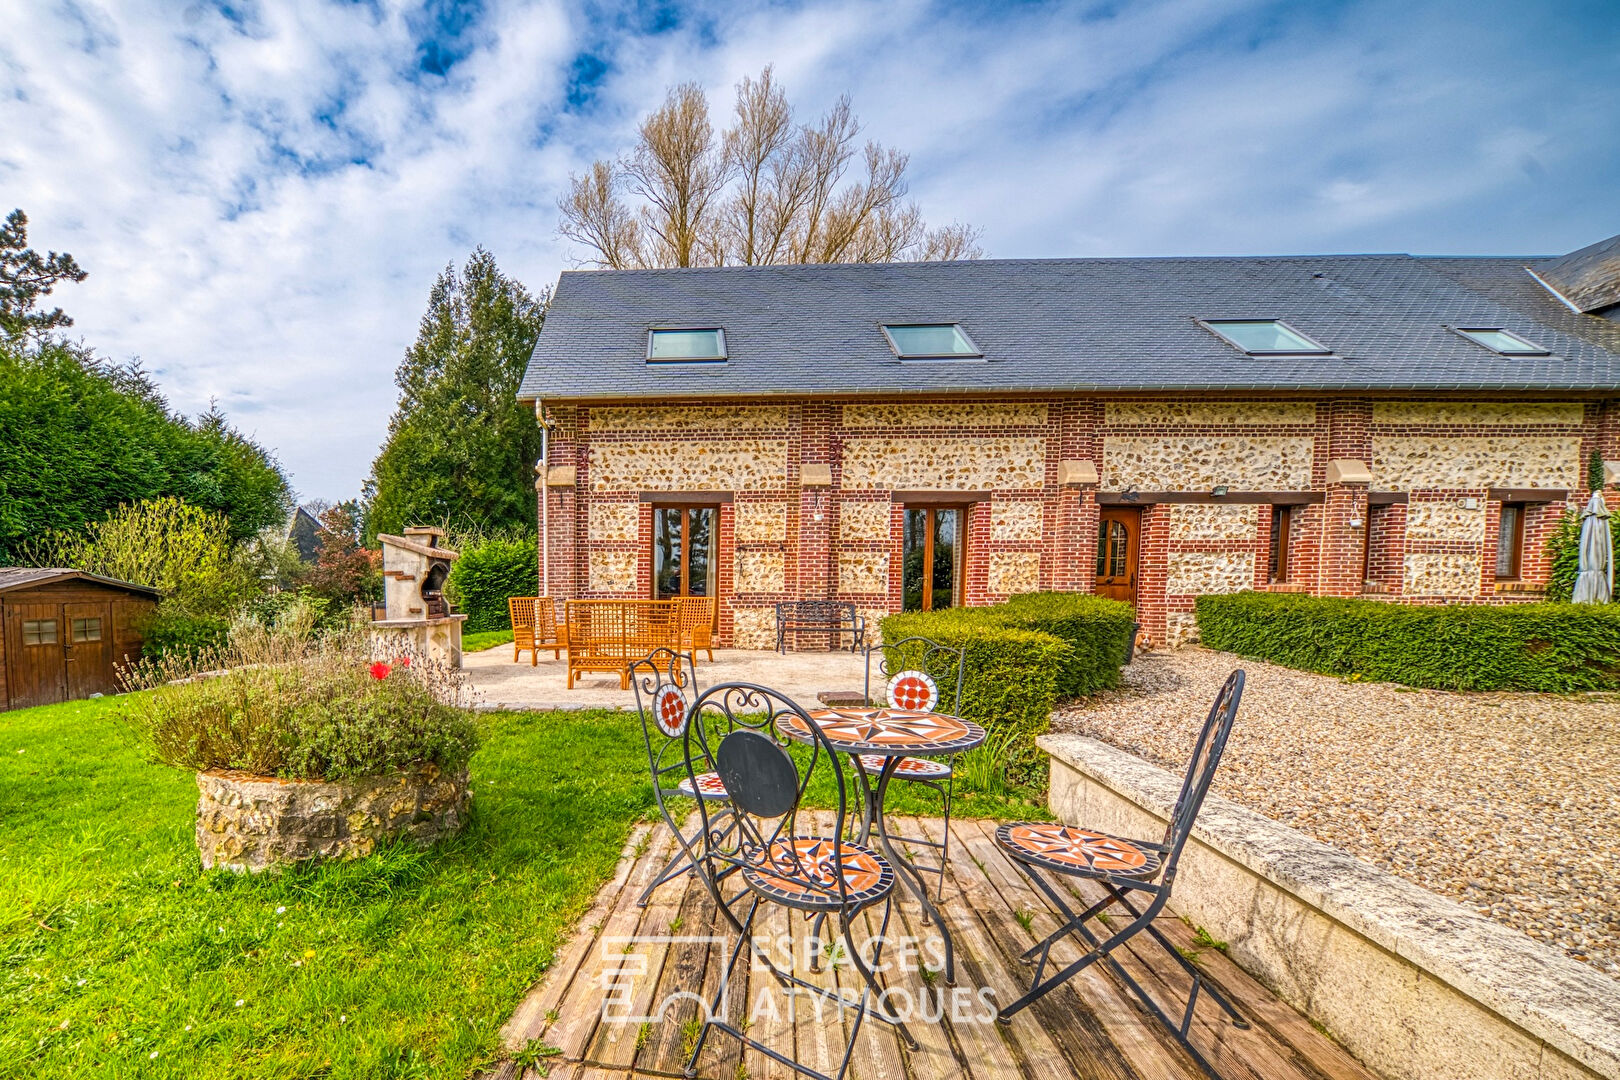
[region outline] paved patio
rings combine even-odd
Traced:
[[[1000,1026],[978,1006],[981,988],[1003,1003],[1018,997],[1031,975],[1017,956],[1057,924],[1046,902],[998,851],[992,821],[952,821],[953,857],[942,910],[957,944],[958,986],[968,1005],[927,1008],[934,1021],[912,1015],[918,1051],[906,1050],[893,1030],[877,1023],[863,1024],[850,1069],[853,1080],[1073,1080],[1204,1080],[1195,1063],[1105,970],[1093,969]],[[544,1045],[555,1054],[545,1059],[550,1080],[609,1080],[680,1075],[696,1032],[697,1005],[681,991],[712,995],[720,977],[721,946],[706,936],[723,934],[709,895],[688,875],[660,887],[645,910],[634,901],[674,848],[664,826],[633,834],[614,877],[604,886],[543,981],[531,990],[502,1033],[510,1050]],[[1205,997],[1195,1013],[1192,1038],[1227,1080],[1374,1080],[1344,1050],[1174,918],[1163,918],[1158,925],[1247,1014],[1250,1030],[1232,1028]],[[809,1004],[771,1006],[779,990],[770,977],[743,964],[730,985],[736,1007],[753,1015],[752,1034],[826,1073],[833,1071],[847,1020],[830,1007],[820,1018]],[[723,1035],[710,1035],[698,1073],[709,1080],[790,1080],[789,1069]],[[1121,960],[1137,980],[1167,998],[1183,1001],[1188,979],[1159,950],[1127,945]],[[772,907],[756,939],[803,956],[810,923]],[[887,978],[913,1002],[930,998],[944,983],[907,962]],[[890,937],[928,942],[916,902],[907,897],[898,906]],[[848,967],[833,966],[805,976],[822,985],[855,988]],[[906,835],[939,835],[941,821],[897,818],[894,824]],[[521,1071],[510,1060],[492,1072],[490,1080],[515,1080]],[[1067,943],[1054,952],[1063,964],[1078,954]]]
[[[610,674],[587,674],[577,678],[573,690],[567,689],[566,662],[542,651],[537,665],[531,666],[527,652],[521,663],[514,663],[510,644],[464,655],[464,671],[483,708],[546,710],[564,708],[635,708],[634,691],[620,688],[618,677]],[[712,663],[700,651],[695,674],[700,688],[726,681],[748,681],[770,686],[807,705],[815,704],[818,691],[861,691],[864,677],[864,656],[847,652],[790,652],[785,655],[759,650],[716,649]]]

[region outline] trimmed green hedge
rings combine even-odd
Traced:
[[[1010,763],[1015,772],[1024,773],[1034,761],[1033,737],[1045,731],[1057,700],[1116,686],[1133,631],[1134,614],[1128,605],[1083,594],[1044,593],[1024,595],[1000,605],[897,614],[885,617],[880,624],[885,642],[921,635],[951,647],[964,647],[966,670],[959,713],[995,732],[1018,730],[1020,738]],[[954,679],[955,671],[931,670],[936,679]]]
[[[1535,604],[1420,606],[1363,600],[1314,598],[1300,594],[1241,593],[1197,598],[1198,631],[1205,646],[1308,671],[1437,689],[1563,692],[1620,689],[1620,605]]]
[[[465,633],[511,629],[508,598],[515,596],[536,596],[538,588],[538,551],[534,538],[491,538],[464,550],[452,565],[448,583],[449,597],[468,618],[464,626]]]

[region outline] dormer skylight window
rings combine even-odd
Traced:
[[[1511,332],[1500,328],[1464,328],[1458,327],[1456,332],[1483,347],[1504,356],[1514,357],[1550,356],[1550,351]]]
[[[893,352],[902,360],[941,360],[982,358],[983,354],[959,324],[951,323],[933,324],[885,324],[881,328]]]
[[[724,362],[727,358],[724,331],[718,328],[655,328],[648,331],[647,363],[703,363]]]
[[[1332,351],[1279,320],[1200,320],[1201,324],[1240,350],[1252,356],[1297,356],[1330,355]]]

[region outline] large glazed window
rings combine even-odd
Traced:
[[[964,546],[962,540],[965,509],[958,507],[906,507],[903,542],[903,609],[909,611],[938,610],[960,605]]]
[[[654,599],[669,599],[686,596],[699,597],[715,597],[716,568],[715,543],[717,535],[717,508],[712,506],[656,506],[653,512]]]

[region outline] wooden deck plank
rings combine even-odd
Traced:
[[[793,1002],[790,994],[766,970],[751,970],[748,987],[749,1014],[754,1025],[749,1034],[763,1044],[791,1058],[795,1052],[795,1027],[791,1013]],[[763,906],[757,920],[761,945],[773,962],[785,967],[788,960],[777,951],[777,942],[791,940],[790,911],[782,905]],[[789,1080],[797,1075],[787,1066],[753,1048],[744,1050],[744,1064],[749,1080]]]
[[[638,859],[637,853],[651,832],[651,825],[639,825],[633,828],[621,853],[613,875],[599,890],[591,907],[576,926],[541,980],[532,987],[502,1029],[502,1043],[511,1053],[521,1049],[532,1039],[542,1038],[550,1025],[550,1015],[568,991],[596,942],[597,931],[617,902]]]
[[[557,1018],[545,1034],[548,1043],[561,1049],[563,1060],[581,1061],[602,1016],[607,987],[604,976],[610,957],[604,943],[609,937],[627,937],[634,934],[643,913],[634,901],[663,865],[674,845],[671,833],[665,827],[653,830],[645,850],[624,882],[587,958],[580,968],[583,979],[577,978],[557,1007]]]
[[[685,1066],[688,1051],[686,1041],[689,1025],[701,1015],[699,1004],[689,998],[682,998],[664,1013],[662,1022],[655,1026],[637,1057],[637,1067],[658,1074],[680,1076]],[[666,957],[658,992],[661,1001],[677,991],[698,994],[706,1004],[709,999],[704,993],[704,980],[713,948],[706,942],[690,940],[675,944]],[[718,911],[706,888],[692,877],[686,877],[680,913],[683,937],[723,936],[731,931],[730,925]]]

